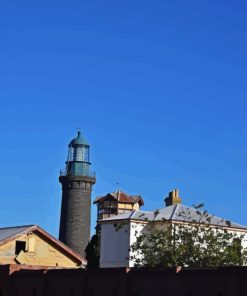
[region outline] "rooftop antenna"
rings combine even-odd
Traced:
[[[116,191],[119,191],[120,190],[119,186],[119,182],[117,182],[115,183],[116,187]]]

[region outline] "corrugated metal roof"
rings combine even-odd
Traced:
[[[21,233],[32,227],[34,225],[27,225],[23,226],[9,227],[4,228],[0,228],[0,242],[1,242],[20,233]]]
[[[159,221],[166,220],[170,221],[193,222],[203,222],[209,224],[237,228],[247,229],[247,227],[231,221],[212,215],[208,214],[209,221],[206,221],[206,219],[202,220],[202,214],[203,212],[193,208],[181,204],[172,205],[164,208],[159,209],[153,212],[139,211],[134,211],[118,215],[113,216],[105,219],[99,220],[102,222],[106,221],[125,220],[151,221]]]

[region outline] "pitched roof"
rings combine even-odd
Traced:
[[[61,250],[65,253],[72,259],[82,265],[86,265],[87,264],[87,260],[74,251],[51,235],[39,226],[37,225],[26,225],[24,226],[8,227],[4,228],[0,228],[0,245],[4,244],[8,241],[13,240],[19,236],[21,234],[25,234],[33,232],[37,232],[47,239],[49,241],[56,245]]]
[[[139,195],[128,195],[125,193],[119,190],[114,192],[106,194],[105,196],[100,196],[95,199],[93,203],[101,203],[107,199],[113,199],[119,202],[124,203],[129,203],[134,204],[138,202],[140,205],[144,205],[144,202],[141,196]]]
[[[29,229],[29,228],[35,226],[33,225],[28,225],[24,226],[20,226],[12,227],[0,228],[0,243],[5,242],[3,241],[7,240],[7,239],[22,233]]]
[[[217,217],[213,215],[208,214],[207,218],[209,218],[208,222],[203,216],[202,217],[203,212],[193,208],[180,204],[175,204],[177,205],[173,205],[163,208],[159,209],[153,212],[141,211],[135,211],[127,212],[123,214],[113,216],[99,221],[100,223],[103,222],[121,220],[125,220],[150,221],[173,221],[190,222],[197,223],[202,222],[206,224],[216,225],[226,227],[238,228],[247,230],[247,227],[234,222],[229,221],[222,218]]]

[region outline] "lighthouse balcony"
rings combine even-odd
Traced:
[[[80,176],[91,177],[95,178],[96,177],[96,173],[94,172],[83,172],[75,171],[71,172],[66,170],[60,170],[60,176]]]

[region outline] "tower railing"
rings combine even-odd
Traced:
[[[90,177],[94,177],[94,178],[96,177],[96,173],[94,172],[90,172],[83,174],[84,173],[75,172],[72,174],[69,173],[65,170],[60,170],[60,176],[77,176]]]

